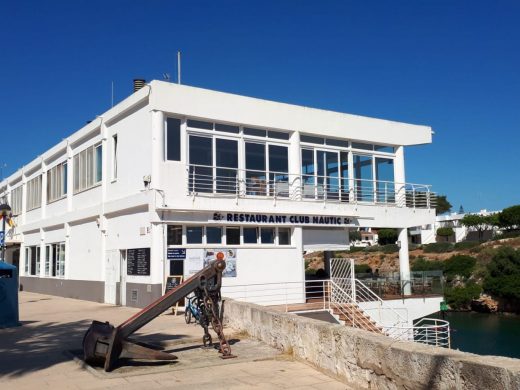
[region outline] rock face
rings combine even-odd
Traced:
[[[479,298],[471,302],[471,308],[473,311],[485,313],[494,313],[498,311],[499,307],[499,302],[495,300],[490,296],[483,293]]]

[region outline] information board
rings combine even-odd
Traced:
[[[138,248],[134,249],[127,249],[127,275],[146,276],[150,276],[150,248]]]
[[[165,293],[166,294],[167,292],[181,284],[183,281],[183,276],[181,275],[171,275],[173,276],[168,276],[166,280]]]

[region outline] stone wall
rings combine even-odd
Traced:
[[[507,390],[520,389],[520,360],[502,357],[482,356],[410,342],[396,341],[388,337],[340,325],[331,324],[290,314],[272,311],[262,306],[230,300],[225,301],[225,315],[227,323],[235,329],[244,331],[274,347],[293,354],[295,358],[305,361],[325,372],[338,378],[355,388],[366,389],[494,389]]]

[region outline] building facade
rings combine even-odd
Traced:
[[[428,223],[435,214],[435,198],[428,185],[407,184],[405,180],[404,146],[431,143],[431,128],[285,104],[158,81],[153,81],[1,182],[0,193],[11,206],[16,226],[8,231],[8,260],[19,263],[21,284],[25,290],[111,303],[142,307],[163,293],[169,276],[180,275],[187,277],[220,252],[227,260],[224,282],[228,286],[305,280],[302,251],[348,248],[348,229],[361,227],[390,227],[399,229],[401,276],[409,279],[407,228]]]

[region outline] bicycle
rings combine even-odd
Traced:
[[[185,320],[186,324],[190,324],[192,320],[192,318],[194,319],[195,323],[200,323],[200,319],[201,315],[200,311],[196,304],[194,304],[194,300],[196,300],[196,296],[191,296],[193,297],[187,297],[187,302],[185,310]]]

